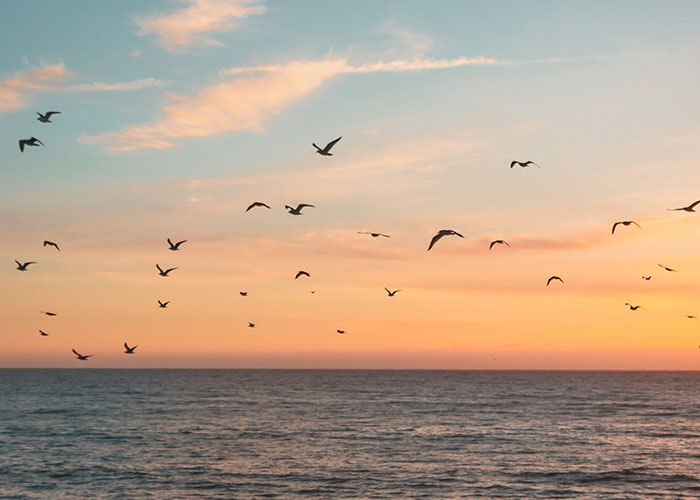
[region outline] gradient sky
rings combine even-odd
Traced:
[[[98,2],[36,0],[30,11],[18,2],[2,2],[0,70],[0,276],[3,291],[0,303],[0,367],[239,367],[595,369],[700,369],[700,321],[685,317],[700,314],[700,214],[666,211],[700,200],[700,99],[700,2],[574,1],[507,2],[185,0]],[[325,143],[342,134],[331,158],[315,155],[311,142]],[[466,236],[446,238],[426,253],[431,236],[447,227]],[[18,152],[18,138],[38,137],[46,146]],[[315,204],[299,218],[286,214],[284,204]],[[508,169],[512,159],[536,161],[543,169]],[[50,125],[37,122],[35,111],[61,110]],[[167,251],[167,238],[189,240],[178,253]],[[612,222],[633,219],[643,227],[621,227],[611,236]],[[14,260],[39,262],[26,273],[16,272]],[[166,279],[158,276],[154,264],[179,268]],[[70,348],[95,356],[87,363],[76,362]],[[135,356],[122,355],[122,342],[140,345]],[[390,233],[391,239],[357,235],[357,230]],[[256,199],[274,207],[243,212]],[[45,238],[60,243],[61,252],[41,247]],[[544,285],[550,275],[562,276],[566,284]],[[511,244],[488,249],[489,242],[500,237]],[[311,279],[292,279],[300,268],[311,272]],[[156,299],[172,301],[167,310],[158,309]],[[389,299],[383,287],[404,290]],[[645,307],[632,313],[624,302]],[[664,272],[659,262],[680,272]]]

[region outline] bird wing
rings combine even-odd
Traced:
[[[167,306],[170,302],[171,301],[166,301],[163,305],[163,306]]]
[[[173,244],[171,240],[169,239],[171,238],[167,238],[168,245],[169,244],[172,248]]]
[[[81,355],[74,349],[72,349],[72,352],[78,356],[80,357]]]
[[[51,117],[52,115],[57,114],[61,114],[61,112],[59,111],[50,111],[46,113],[45,116],[47,119]]]
[[[19,261],[15,260],[15,261],[17,264],[17,265],[21,267],[22,265]]]
[[[493,248],[492,247],[498,242],[496,241],[492,241],[489,246],[489,250]]]
[[[387,288],[385,286],[385,289],[389,295],[391,295],[391,291]]]
[[[23,267],[25,267],[32,264],[36,264],[36,262],[30,261],[31,262],[27,262],[23,264]]]
[[[24,147],[27,141],[25,140],[19,140],[19,148],[22,153],[24,149]]]
[[[319,146],[314,143],[312,143],[312,146],[316,148],[318,152],[319,151],[323,151],[322,150]]]
[[[641,229],[641,226],[637,223],[635,221],[631,221],[631,223],[635,224],[637,227]]]
[[[380,236],[390,238],[391,236],[386,234],[380,233],[379,234]]]
[[[170,268],[163,272],[166,274],[167,274],[172,271],[177,269],[177,267],[173,267],[175,268]]]
[[[611,234],[615,234],[614,233],[616,226],[620,224],[620,222],[615,222],[612,227],[612,231]]]
[[[130,350],[130,349],[126,342],[124,344],[125,349]]]
[[[157,264],[156,263],[156,268],[157,268],[159,272],[163,273],[163,269]]]
[[[462,238],[463,238],[465,237],[461,234],[455,231],[452,231],[452,234],[456,235]]]
[[[187,240],[184,240],[177,242],[175,245],[176,248],[180,246],[182,244],[186,242],[187,242]]]
[[[697,201],[688,206],[687,208],[691,208],[691,209],[695,207],[696,205],[700,204],[700,200]]]
[[[342,136],[330,142],[325,146],[324,150],[325,152],[329,152],[332,147],[342,138]]]
[[[296,211],[299,211],[305,207],[314,207],[315,209],[315,206],[310,204],[306,204],[302,203],[303,204],[298,204]]]
[[[518,161],[512,161],[510,165],[511,170],[515,165],[519,163]]]
[[[30,140],[38,143],[42,145],[43,147],[43,143],[38,139],[34,137],[31,137]]]
[[[436,242],[440,240],[445,234],[441,232],[440,232],[437,234],[432,238],[428,248],[428,252],[436,243]]]
[[[541,169],[541,167],[536,163],[532,161],[529,161],[525,162],[525,165],[534,165]]]

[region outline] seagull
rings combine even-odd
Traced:
[[[177,269],[177,267],[171,268],[164,271],[158,264],[156,264],[157,270],[158,268],[159,274],[160,276],[167,277],[170,272],[176,269]]]
[[[255,324],[251,322],[248,322],[248,326],[251,328],[254,328],[255,326]]]
[[[342,136],[330,142],[322,149],[314,143],[312,143],[313,147],[317,148],[316,149],[316,153],[317,153],[323,156],[332,156],[332,152],[331,154],[330,151],[335,144],[342,138]]]
[[[159,305],[160,308],[167,308],[167,305],[171,302],[169,301],[163,302],[158,299],[157,301]]]
[[[187,240],[183,240],[173,244],[169,237],[167,240],[167,241],[169,245],[169,250],[174,251],[178,251],[181,244],[182,244],[188,241]]]
[[[386,292],[387,292],[389,297],[393,297],[396,293],[401,291],[402,290],[397,290],[391,291],[387,288],[385,287]]]
[[[310,277],[310,275],[308,272],[300,270],[301,271],[298,271],[295,277],[295,280],[299,278],[300,276],[304,275],[308,277]]]
[[[41,112],[36,112],[39,116],[37,120],[43,123],[52,123],[50,120],[51,116],[55,114],[61,114],[61,112],[59,111],[49,111],[44,114],[39,113]]]
[[[697,317],[693,315],[687,315],[686,317],[689,319],[697,319]]]
[[[345,334],[345,331],[343,330],[337,329],[337,333],[340,334]]]
[[[272,208],[268,205],[262,202],[254,202],[247,207],[246,212],[247,212],[253,208],[256,207],[264,207],[269,209]]]
[[[312,290],[308,292],[311,294],[315,294],[317,292],[314,290]]]
[[[246,291],[241,291],[238,293],[242,296],[247,296],[248,292]]]
[[[666,270],[666,271],[673,272],[677,272],[677,270],[661,265],[663,264],[658,264],[658,266]]]
[[[27,267],[28,266],[32,264],[36,264],[38,262],[29,261],[31,262],[20,263],[19,261],[15,260],[16,264],[17,262],[17,267],[16,269],[20,271],[26,271],[28,270]]]
[[[43,147],[43,143],[35,137],[31,137],[30,139],[20,139],[19,142],[19,147],[21,152],[23,152],[25,146],[37,146],[42,145]]]
[[[641,229],[641,225],[640,227],[635,221],[618,221],[620,222],[615,222],[612,227],[612,234],[614,234],[615,229],[617,225],[621,224],[625,226],[630,226],[628,225],[632,224],[636,225],[639,228]]]
[[[653,278],[651,277],[653,276],[648,275],[650,276],[642,276],[642,279],[647,280],[647,281]]]
[[[44,314],[51,317],[53,316],[57,316],[57,313],[50,312],[44,311],[40,311],[40,313]]]
[[[459,237],[463,238],[465,237],[461,234],[453,230],[449,229],[442,229],[444,230],[439,230],[439,232],[433,237],[427,250],[429,251],[435,244],[438,241],[444,236],[453,235],[459,236]]]
[[[511,246],[505,241],[503,240],[495,240],[490,243],[489,250],[492,249],[493,246],[497,244],[504,244],[509,247]]]
[[[288,211],[289,214],[294,215],[302,215],[301,210],[305,207],[311,207],[315,208],[316,207],[314,205],[306,204],[301,203],[303,204],[298,204],[296,208],[294,208],[288,205],[285,205],[285,207]]]
[[[383,237],[390,238],[391,236],[386,234],[373,232],[357,232],[357,234],[368,234],[372,236],[374,238],[381,236]]]
[[[76,355],[78,360],[82,360],[83,361],[88,360],[88,358],[94,356],[92,355],[82,355],[79,353],[74,349],[72,349],[72,352]]]
[[[516,164],[524,168],[533,165],[538,166],[536,167],[541,168],[539,165],[532,161],[521,162],[515,160],[511,162],[510,166],[511,170]]]
[[[699,204],[700,204],[700,200],[699,200],[689,205],[689,206],[671,209],[666,209],[669,211],[678,211],[695,212],[694,208]]]
[[[632,304],[626,302],[626,303],[624,304],[628,306],[630,310],[635,311],[638,309],[644,309],[644,308],[638,305],[633,306]]]
[[[550,282],[554,280],[558,280],[563,284],[564,282],[560,277],[556,276],[551,276],[547,281],[547,285],[545,286],[549,286]]]
[[[52,246],[56,248],[59,252],[60,250],[59,245],[55,243],[47,240],[46,239],[43,243],[44,248],[45,247],[48,246]]]
[[[137,346],[129,347],[125,341],[124,345],[125,349],[124,353],[127,354],[133,354],[135,349],[139,346]]]
[[[48,334],[42,330],[39,330],[40,336],[48,336]]]

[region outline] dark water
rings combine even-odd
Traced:
[[[700,373],[597,372],[231,371],[181,370],[0,370],[0,498],[5,499],[189,499],[278,498],[283,499],[412,498],[700,498]]]

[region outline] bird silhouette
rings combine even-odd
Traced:
[[[170,272],[178,268],[176,267],[172,268],[165,270],[164,270],[157,264],[156,263],[157,270],[158,268],[159,274],[160,276],[167,277]]]
[[[373,238],[380,237],[380,236],[383,237],[390,238],[390,235],[385,234],[381,233],[371,232],[357,232],[357,234],[368,234],[372,236]]]
[[[59,245],[51,241],[46,240],[42,243],[44,247],[48,246],[52,246],[56,248],[59,252],[60,250]]]
[[[532,161],[528,161],[522,162],[514,160],[513,160],[510,165],[511,170],[515,165],[519,165],[519,166],[524,168],[530,166],[530,165],[534,165],[539,168],[541,168],[539,165]]]
[[[136,345],[132,347],[129,347],[125,341],[124,346],[125,350],[124,353],[127,354],[134,354],[134,350],[139,346]]]
[[[455,235],[461,238],[465,238],[462,234],[450,229],[443,229],[438,232],[432,239],[427,250],[429,251],[442,237],[450,235]]]
[[[15,268],[19,271],[26,271],[28,270],[27,267],[32,264],[36,264],[37,262],[30,261],[28,262],[20,263],[19,261],[15,260],[16,264],[17,262],[17,268]]]
[[[27,146],[37,146],[42,145],[43,147],[43,143],[35,137],[31,137],[30,139],[20,139],[19,142],[19,148],[21,152],[23,152],[26,145]]]
[[[299,278],[299,277],[303,275],[304,276],[310,277],[310,275],[308,272],[301,270],[297,272],[295,276],[295,280]]]
[[[338,329],[336,330],[338,334],[345,334],[345,331],[343,330]]]
[[[551,282],[551,281],[556,280],[560,281],[563,285],[564,284],[564,280],[557,276],[551,276],[547,281],[547,285],[545,286],[549,286]]]
[[[272,208],[268,205],[262,202],[254,202],[248,206],[246,210],[246,212],[250,211],[252,208],[257,207],[264,207],[269,209]]]
[[[687,315],[686,317],[689,319],[697,319],[697,317],[693,315]]]
[[[158,299],[157,301],[159,305],[159,308],[167,308],[167,305],[171,302],[169,301],[163,302]]]
[[[632,224],[636,225],[637,227],[641,229],[641,226],[634,221],[618,221],[620,222],[615,222],[612,227],[612,233],[610,234],[614,234],[615,230],[617,225],[621,224],[625,226],[628,226]]]
[[[647,276],[642,276],[643,281],[644,280],[648,280],[647,281],[653,278],[652,277],[651,275]]]
[[[40,329],[39,332],[41,337],[42,336],[48,336],[48,333],[47,333]]]
[[[248,292],[246,291],[241,291],[238,293],[242,296],[247,296],[248,294]]]
[[[389,297],[393,297],[396,293],[401,291],[402,290],[397,290],[391,291],[387,288],[385,287],[386,292],[387,292]]]
[[[52,123],[50,120],[51,116],[55,114],[61,114],[61,112],[57,111],[49,111],[44,114],[40,113],[41,112],[36,112],[39,116],[37,120],[43,123]]]
[[[178,251],[181,244],[182,244],[188,241],[187,240],[183,240],[173,244],[169,237],[167,240],[167,241],[169,245],[169,250],[174,251]]]
[[[45,311],[40,311],[40,313],[45,314],[47,316],[54,317],[52,316],[57,316],[57,313]]]
[[[687,206],[678,208],[670,209],[666,209],[669,211],[678,211],[695,212],[695,208],[699,203],[700,205],[700,200],[697,201]]]
[[[489,246],[489,250],[492,249],[493,246],[497,244],[503,244],[509,247],[511,246],[505,241],[503,240],[495,240],[491,242]]]
[[[289,214],[294,215],[303,215],[301,211],[304,207],[310,207],[315,208],[315,206],[310,204],[306,204],[302,203],[303,204],[298,204],[296,208],[291,207],[293,206],[285,205],[286,210],[287,209]]]
[[[630,310],[635,311],[641,308],[641,309],[645,309],[641,306],[637,305],[633,305],[629,303],[625,302],[627,303],[624,304],[628,306]]]
[[[248,327],[253,328],[255,327],[255,323],[249,322],[248,323]]]
[[[661,264],[659,264],[657,265],[667,271],[672,272],[678,272],[677,270],[667,267]]]
[[[78,360],[82,360],[83,361],[88,360],[88,358],[94,356],[92,355],[82,355],[79,353],[74,349],[72,349],[72,352],[76,355]]]
[[[330,151],[333,147],[342,137],[342,136],[328,143],[323,149],[318,146],[314,143],[312,143],[312,146],[316,148],[316,153],[317,153],[323,156],[332,156],[332,152],[331,154]]]

